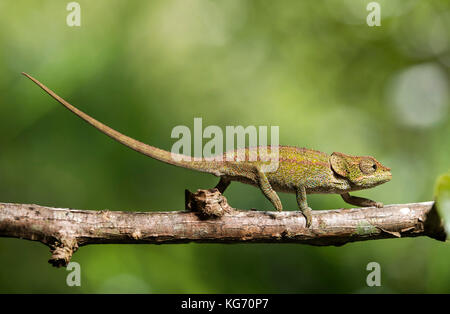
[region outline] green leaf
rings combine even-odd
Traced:
[[[435,188],[435,195],[436,207],[440,217],[441,217],[445,231],[447,235],[447,240],[450,240],[450,172],[440,176],[437,180]]]

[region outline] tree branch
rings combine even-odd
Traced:
[[[191,211],[146,212],[98,211],[54,208],[35,205],[0,203],[0,236],[20,238],[41,242],[50,247],[52,256],[49,262],[55,266],[66,266],[72,255],[79,247],[90,244],[115,243],[135,243],[162,244],[196,242],[233,243],[255,242],[264,243],[297,243],[315,245],[341,245],[350,242],[376,239],[425,236],[440,240],[445,240],[445,235],[440,218],[433,206],[434,202],[391,205],[380,208],[358,208],[314,211],[311,228],[305,228],[305,219],[299,211],[273,212],[275,211],[236,210],[230,207],[223,196],[216,190],[200,190],[194,194],[187,192],[186,205]]]

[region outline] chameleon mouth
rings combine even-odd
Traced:
[[[381,180],[376,184],[378,185],[388,182],[392,179],[392,175],[390,174],[388,175],[387,175]]]
[[[389,173],[387,177],[387,181],[386,182],[391,180],[392,179],[392,175],[389,171]],[[390,168],[389,169],[390,171]]]

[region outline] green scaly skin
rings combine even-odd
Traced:
[[[108,136],[134,150],[153,158],[169,164],[212,174],[218,176],[220,180],[216,187],[222,194],[232,181],[238,181],[258,187],[277,210],[281,211],[283,207],[276,192],[296,193],[298,207],[305,216],[307,228],[312,224],[311,210],[307,203],[306,194],[340,194],[347,203],[358,206],[367,207],[371,206],[382,207],[382,203],[359,197],[351,196],[348,192],[371,188],[389,181],[392,177],[390,168],[384,166],[371,156],[353,156],[336,152],[330,155],[325,153],[309,149],[286,146],[279,146],[278,168],[272,172],[262,171],[269,162],[261,157],[258,148],[256,161],[249,161],[250,148],[235,149],[235,157],[242,153],[246,156],[241,162],[237,157],[228,160],[225,153],[221,160],[216,160],[212,158],[205,158],[199,161],[189,160],[190,157],[178,155],[143,143],[127,136],[107,126],[74,107],[30,75],[23,73],[51,96],[72,112]],[[270,147],[266,148],[270,154]]]

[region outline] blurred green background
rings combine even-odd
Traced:
[[[170,150],[175,140],[170,138],[172,128],[178,125],[193,127],[193,117],[203,117],[203,125],[255,125],[280,126],[280,144],[303,146],[330,153],[337,151],[358,155],[371,155],[392,169],[393,180],[372,190],[354,193],[389,204],[432,200],[434,178],[449,169],[450,159],[449,81],[450,51],[450,3],[446,1],[392,0],[381,1],[381,27],[369,27],[366,23],[368,1],[346,0],[308,1],[181,0],[173,1],[78,1],[81,7],[81,27],[69,27],[66,23],[68,1],[24,1],[0,0],[0,201],[86,209],[137,210],[179,210],[184,208],[184,189],[210,188],[217,183],[216,177],[163,164],[128,149],[83,123],[58,104],[19,72],[29,72],[73,104],[119,131],[153,145]],[[348,244],[342,247],[313,247],[301,245],[250,244],[242,245],[192,244],[180,245],[94,245],[81,248],[72,259],[81,264],[81,287],[67,287],[66,282],[67,271],[48,265],[49,249],[40,243],[16,239],[0,238],[0,292],[47,292],[228,293],[377,292],[450,292],[450,246],[428,238],[380,240]],[[273,210],[271,204],[254,187],[234,183],[225,194],[233,207]],[[349,207],[337,195],[313,195],[308,198],[313,210]],[[366,287],[366,264],[377,261],[381,267],[381,287]],[[294,195],[280,194],[284,207],[293,210],[297,209]]]

